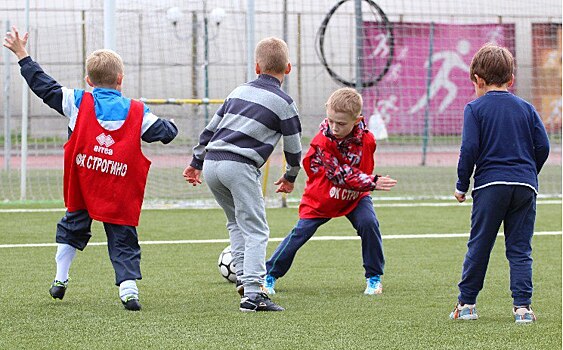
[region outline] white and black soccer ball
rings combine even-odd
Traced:
[[[218,263],[218,267],[221,274],[224,278],[233,283],[237,282],[236,281],[236,273],[232,257],[230,244],[223,250],[219,256]]]

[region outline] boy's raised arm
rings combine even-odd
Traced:
[[[42,99],[44,103],[58,112],[59,114],[64,115],[62,104],[63,97],[62,86],[51,77],[45,73],[38,63],[32,60],[25,48],[30,34],[26,33],[21,39],[17,29],[14,25],[11,32],[5,34],[3,46],[12,51],[18,58],[21,69],[21,73],[30,88],[38,97]]]
[[[13,52],[18,58],[18,60],[21,60],[29,55],[25,47],[27,43],[29,37],[29,33],[24,34],[23,38],[20,38],[19,33],[16,27],[12,25],[12,31],[6,33],[6,35],[4,38],[3,46],[7,48]]]

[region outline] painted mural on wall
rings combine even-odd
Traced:
[[[420,135],[428,131],[430,135],[461,134],[463,119],[463,109],[466,103],[475,98],[473,87],[469,79],[469,65],[474,54],[484,43],[491,42],[505,46],[514,53],[514,24],[479,24],[465,25],[418,23],[393,23],[394,47],[392,51],[388,46],[389,40],[384,34],[379,23],[364,22],[364,45],[363,76],[367,79],[382,69],[388,55],[392,52],[394,56],[386,74],[377,85],[364,90],[364,112],[371,130],[382,140],[390,134]]]

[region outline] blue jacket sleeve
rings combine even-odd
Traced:
[[[470,178],[473,173],[475,165],[478,155],[480,135],[478,122],[473,113],[471,108],[468,104],[464,110],[464,121],[462,135],[462,140],[457,170],[458,178],[456,185],[456,189],[464,193],[468,191],[470,183]]]
[[[160,141],[164,144],[168,144],[177,136],[178,132],[177,126],[173,123],[165,119],[159,118],[145,131],[141,137],[142,140],[149,143]]]
[[[63,94],[61,85],[43,71],[39,64],[33,60],[30,56],[29,56],[22,59],[18,62],[21,68],[21,73],[30,88],[38,97],[42,99],[44,103],[62,115],[64,115],[62,107]]]
[[[550,147],[549,140],[545,127],[538,113],[534,109],[534,133],[533,137],[534,143],[534,149],[536,165],[537,173],[539,174],[542,168],[548,157],[550,151]]]

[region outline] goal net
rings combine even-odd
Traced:
[[[557,0],[510,1],[500,2],[477,0],[469,3],[440,0],[408,2],[362,0],[360,8],[355,0],[328,1],[222,1],[124,0],[115,2],[115,49],[123,57],[125,66],[124,96],[143,100],[154,114],[166,118],[174,118],[180,130],[178,138],[168,145],[143,143],[143,151],[152,161],[145,202],[166,205],[215,205],[207,186],[192,187],[183,180],[182,171],[189,162],[200,132],[232,89],[248,80],[249,54],[257,41],[266,36],[276,36],[287,40],[293,69],[282,86],[297,103],[303,128],[302,141],[304,153],[325,115],[324,105],[331,92],[343,85],[359,89],[364,97],[363,116],[377,138],[376,173],[390,175],[400,182],[390,193],[374,193],[375,199],[416,198],[452,198],[465,104],[475,98],[467,70],[473,54],[486,42],[495,42],[510,49],[516,60],[515,84],[511,91],[534,104],[541,116],[549,133],[552,149],[549,159],[540,176],[540,195],[548,197],[561,197],[561,2]],[[62,146],[66,140],[68,120],[50,109],[34,96],[30,95],[26,149],[22,150],[22,82],[15,56],[3,53],[1,80],[3,90],[1,104],[4,115],[1,131],[0,200],[62,201]],[[84,80],[86,55],[104,46],[104,1],[36,0],[29,7],[30,55],[63,86],[88,90]],[[282,201],[273,184],[281,175],[284,166],[282,149],[280,144],[262,170],[265,195],[270,206],[279,206]],[[21,1],[7,0],[0,3],[0,27],[6,31],[13,24],[23,31],[26,10]],[[306,174],[299,175],[295,191],[287,196],[288,203],[297,203],[301,196]]]

